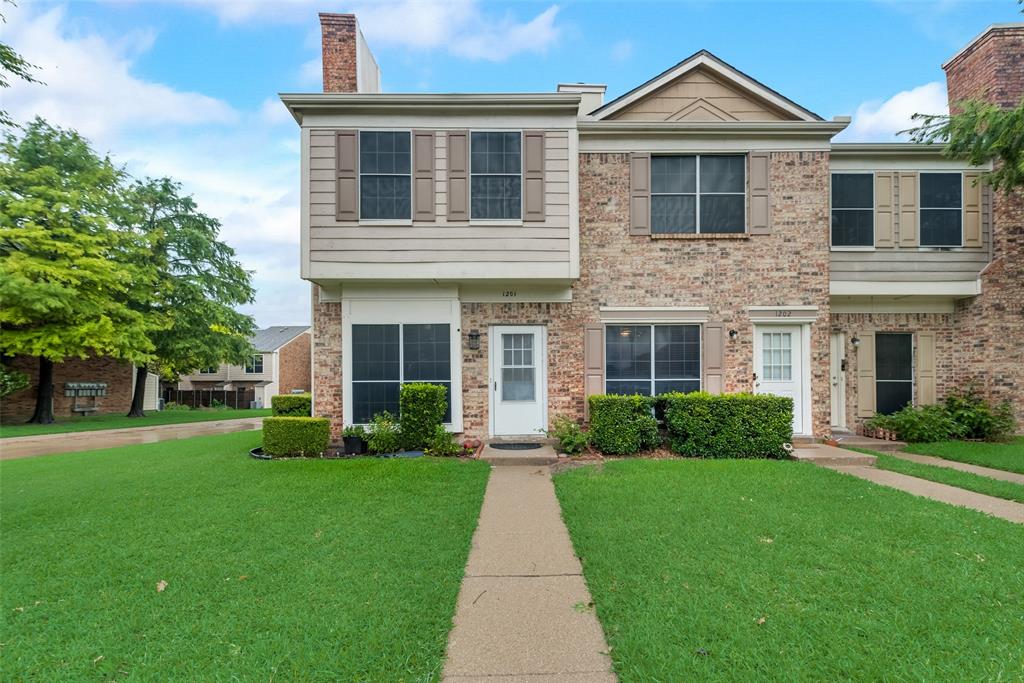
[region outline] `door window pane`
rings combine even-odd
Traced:
[[[508,333],[502,335],[502,401],[535,401],[535,372],[533,347],[534,335],[530,333]]]
[[[962,242],[962,177],[960,173],[920,173],[920,245],[925,246],[960,246]]]
[[[788,332],[778,333],[772,333],[764,332],[762,336],[762,367],[763,379],[767,381],[792,381],[792,334]]]
[[[522,180],[521,175],[521,134],[517,132],[472,132],[471,137],[471,217],[478,219],[521,219]]]
[[[410,134],[405,132],[360,131],[359,169],[360,217],[366,219],[409,219],[411,215],[411,167]]]
[[[875,338],[876,410],[880,413],[887,414],[894,412],[913,401],[913,362],[912,335],[908,333],[876,333]]]
[[[502,401],[535,401],[535,368],[504,367],[502,371]]]
[[[865,173],[833,173],[832,178],[831,193],[832,211],[831,216],[832,246],[872,246],[874,238],[873,232],[874,222],[873,174]]]

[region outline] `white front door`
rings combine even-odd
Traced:
[[[846,371],[845,348],[845,332],[833,332],[831,336],[830,351],[830,364],[831,428],[839,430],[846,429]]]
[[[804,373],[802,331],[801,326],[756,326],[755,331],[754,351],[755,381],[755,393],[765,393],[792,398],[794,407],[793,414],[793,434],[805,434],[804,418],[805,404],[803,373]]]
[[[491,434],[495,436],[510,435],[539,436],[539,432],[547,427],[546,403],[546,329],[542,326],[492,326],[489,333],[490,356],[490,397]]]

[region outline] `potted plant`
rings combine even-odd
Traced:
[[[342,434],[344,447],[344,453],[347,455],[360,455],[366,453],[367,449],[366,432],[362,425],[350,425],[345,427]]]

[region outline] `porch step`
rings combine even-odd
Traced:
[[[874,466],[877,458],[872,455],[857,452],[822,444],[816,444],[809,446],[799,446],[795,447],[790,457],[791,459],[804,462],[810,462],[817,465],[837,467],[852,466]]]
[[[549,444],[543,444],[538,448],[527,450],[505,450],[494,448],[489,444],[484,446],[480,456],[481,459],[497,466],[544,466],[551,465],[557,462],[557,454]]]
[[[839,443],[840,447],[847,447],[862,448],[884,452],[893,452],[903,450],[907,445],[905,442],[884,440],[854,434],[844,435],[835,434],[834,437]]]

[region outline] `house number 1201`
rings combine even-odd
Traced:
[[[502,292],[502,297],[507,298],[514,298],[517,296],[517,292],[513,290],[506,290]]]

